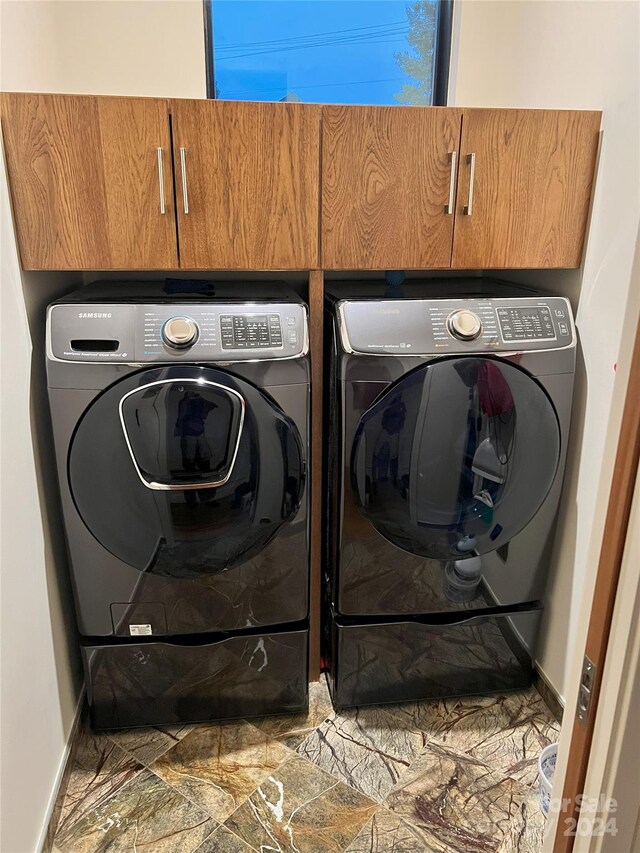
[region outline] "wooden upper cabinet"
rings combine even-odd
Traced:
[[[324,106],[323,111],[322,161],[322,244],[323,266],[328,269],[370,269],[445,268],[450,266],[453,232],[456,167],[454,154],[459,151],[461,110],[450,108]]]
[[[256,103],[192,100],[175,100],[171,103],[181,267],[188,269],[310,269],[318,265],[319,165],[320,107],[291,103]]]
[[[24,269],[159,269],[177,267],[177,250],[173,198],[168,101],[151,99],[36,94],[3,94],[1,103],[3,134],[21,262]]]
[[[580,266],[598,146],[600,112],[318,105],[7,93],[0,95],[0,113],[21,262],[24,269],[172,269],[303,270],[323,267],[330,270],[543,268]]]
[[[597,112],[572,111],[464,109],[452,266],[456,268],[543,268],[578,267],[581,262],[594,174],[601,114]]]

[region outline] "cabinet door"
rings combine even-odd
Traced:
[[[306,269],[316,267],[318,262],[319,107],[292,103],[255,103],[196,100],[173,100],[172,112],[181,267],[189,269]]]
[[[459,149],[461,111],[447,108],[327,106],[323,108],[322,245],[324,267],[328,269],[377,269],[444,268],[450,266],[453,232],[456,155]]]
[[[172,182],[168,101],[151,99],[33,94],[6,94],[2,96],[2,126],[22,267],[26,269],[160,269],[178,266]]]
[[[528,110],[482,110],[464,110],[453,260],[454,268],[576,267],[580,265],[588,215],[598,142],[600,112]]]

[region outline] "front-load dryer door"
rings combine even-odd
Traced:
[[[108,589],[109,578],[94,576],[93,585],[116,602],[159,602],[168,614],[169,630],[196,631],[245,627],[265,621],[258,593],[265,603],[270,601],[270,585],[282,601],[285,581],[282,555],[261,556],[276,538],[287,542],[286,526],[298,513],[304,493],[305,468],[303,446],[296,425],[262,390],[219,369],[190,366],[144,370],[118,381],[94,400],[77,425],[68,456],[68,483],[78,513],[95,540],[132,570],[129,594]],[[289,542],[301,577],[287,584],[296,608],[270,606],[272,622],[306,615],[307,566],[294,544],[299,539],[306,549],[306,530]],[[214,598],[219,611],[229,612],[219,620],[212,611]],[[82,570],[90,577],[91,567]]]
[[[525,527],[543,503],[556,476],[560,455],[560,430],[554,407],[541,385],[526,372],[513,364],[489,357],[459,357],[438,360],[416,369],[388,388],[361,417],[353,443],[350,468],[352,496],[360,512],[385,539],[409,553],[441,561],[457,559],[473,553],[481,555],[503,546]]]

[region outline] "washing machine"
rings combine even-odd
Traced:
[[[568,300],[482,279],[411,283],[387,290],[383,284],[351,283],[331,286],[327,304],[327,351],[330,373],[327,389],[326,496],[327,532],[324,563],[324,651],[334,703],[337,707],[486,693],[524,687],[530,683],[538,629],[547,585],[551,542],[562,483],[570,421],[577,337]]]
[[[309,558],[307,470],[309,406],[308,313],[301,299],[279,284],[166,281],[162,282],[106,282],[89,285],[49,306],[47,318],[47,369],[49,398],[76,613],[92,723],[96,729],[169,724],[300,711],[307,706]]]

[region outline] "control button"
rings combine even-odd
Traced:
[[[555,308],[554,313],[557,318],[563,318],[567,315],[565,315],[565,311],[561,309],[556,309]]]
[[[478,316],[468,309],[460,309],[453,312],[450,316],[447,324],[449,330],[453,336],[461,340],[473,340],[479,336],[482,330],[482,324]]]
[[[296,322],[296,318],[294,317],[288,317],[287,320],[287,324],[290,326],[295,326]]]
[[[568,335],[569,331],[567,323],[561,322],[558,325],[559,331],[561,335]]]
[[[171,348],[180,349],[189,347],[194,344],[198,337],[199,333],[198,325],[191,318],[180,316],[168,318],[162,327],[162,338],[165,344]]]
[[[290,331],[289,332],[289,343],[292,344],[297,344],[298,342],[298,338],[297,331],[293,330],[292,330]]]

